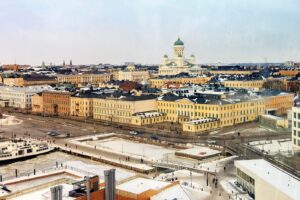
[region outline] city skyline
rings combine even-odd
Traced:
[[[266,57],[268,62],[283,62],[289,60],[299,61],[300,53],[299,47],[300,39],[297,34],[299,30],[297,23],[300,19],[299,13],[300,3],[294,0],[285,1],[281,0],[272,1],[268,0],[263,2],[246,0],[242,1],[235,0],[223,2],[214,0],[206,1],[116,1],[91,1],[87,2],[82,0],[66,1],[47,0],[42,2],[35,0],[24,1],[20,0],[13,1],[1,1],[0,6],[3,11],[0,15],[0,45],[0,64],[9,64],[13,63],[39,65],[43,62],[59,64],[65,60],[67,64],[70,59],[76,64],[94,64],[103,63],[120,64],[128,61],[132,62],[152,64],[159,64],[164,54],[172,55],[172,46],[179,34],[185,45],[186,57],[193,53],[197,59],[197,63],[215,63],[264,62]]]

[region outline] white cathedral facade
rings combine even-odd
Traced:
[[[184,44],[180,39],[178,36],[177,42],[176,40],[173,47],[174,53],[174,54],[173,58],[170,58],[166,55],[165,54],[162,61],[162,65],[159,66],[159,75],[163,76],[168,75],[175,75],[184,72],[188,73],[191,75],[197,75],[202,74],[202,70],[201,67],[197,66],[195,62],[195,56],[192,54],[189,58],[185,58],[184,53]]]

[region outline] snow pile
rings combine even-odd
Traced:
[[[23,121],[19,119],[18,119],[14,116],[3,114],[3,118],[0,119],[0,124],[3,125],[17,125],[22,123]]]

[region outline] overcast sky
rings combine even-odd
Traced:
[[[110,63],[119,64],[128,61],[140,63],[160,63],[164,54],[172,55],[172,46],[179,34],[185,45],[185,55],[195,54],[198,63],[231,62],[264,62],[265,56],[268,62],[274,62],[290,60],[300,61],[300,0],[179,0],[28,0],[0,0],[0,64],[16,62],[20,64],[41,64],[43,60],[47,63],[52,62],[57,64],[72,59],[74,64]]]

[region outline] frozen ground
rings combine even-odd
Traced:
[[[221,152],[217,150],[212,149],[208,147],[200,146],[194,146],[193,148],[182,150],[178,151],[178,152],[190,155],[195,156],[202,158],[209,157],[211,156],[220,154]]]
[[[171,149],[160,146],[142,143],[134,142],[136,141],[131,141],[120,138],[114,137],[112,137],[107,139],[101,140],[90,141],[86,141],[86,144],[88,144],[92,146],[95,146],[106,149],[110,149],[117,152],[127,154],[136,155],[134,156],[139,156],[150,159],[161,159],[163,158],[165,154],[174,153],[175,153],[176,149]]]
[[[210,186],[211,184],[211,179],[214,177],[210,176],[209,177],[209,184],[207,187],[206,182],[206,175],[205,175],[201,173],[191,172],[187,170],[180,170],[165,174],[161,174],[155,179],[160,180],[165,180],[170,181],[172,178],[176,180],[174,181],[179,181],[180,185],[191,200],[221,200],[228,199],[224,195],[224,191],[222,192],[222,196],[216,195],[223,189],[219,188],[215,188]],[[170,197],[172,196],[170,193]],[[165,198],[168,199],[170,198]]]
[[[278,153],[292,153],[292,143],[290,140],[286,140],[286,139],[284,140],[265,140],[250,142],[249,145],[257,150],[258,150],[267,154],[274,155]]]
[[[224,170],[224,166],[226,167],[227,164],[231,162],[237,158],[237,156],[232,156],[224,158],[223,158],[219,160],[210,161],[205,163],[202,163],[196,167],[199,169],[200,169],[211,172],[217,172],[217,173],[221,171],[222,170]]]
[[[237,187],[234,183],[235,180],[233,179],[234,180],[225,181],[221,181],[221,183],[220,183],[222,187],[228,194],[229,195],[233,198],[234,200],[237,196],[239,200],[253,200],[248,194],[244,194],[246,193],[242,190],[242,188]]]

